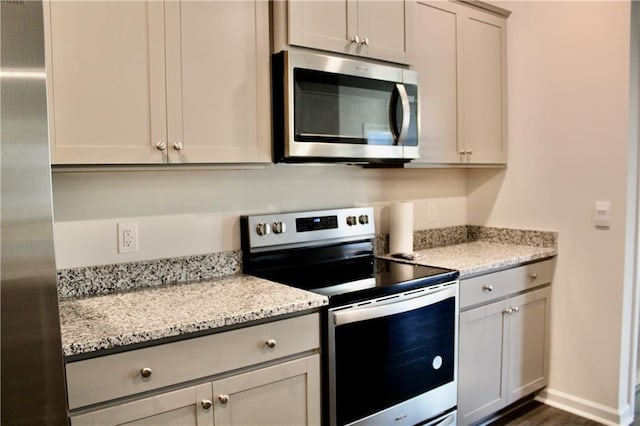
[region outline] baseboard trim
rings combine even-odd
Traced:
[[[630,408],[627,404],[621,411],[598,403],[556,390],[547,388],[541,391],[535,398],[538,401],[548,405],[606,425],[615,426],[630,424],[633,418],[630,412]]]

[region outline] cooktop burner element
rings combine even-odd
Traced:
[[[458,279],[458,271],[428,266],[420,266],[374,258],[374,244],[375,232],[373,207],[364,207],[304,212],[282,213],[241,217],[241,235],[244,272],[274,281],[326,295],[330,298],[330,305],[357,301]]]

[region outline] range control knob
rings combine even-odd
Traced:
[[[360,224],[364,225],[369,223],[369,220],[368,215],[367,215],[361,214],[358,219]]]
[[[256,231],[258,235],[262,236],[266,235],[270,233],[270,225],[267,223],[263,223],[261,222],[256,225]]]
[[[272,229],[275,234],[280,234],[286,232],[286,224],[280,221],[276,222],[275,221],[272,225]]]
[[[357,218],[354,216],[347,216],[346,221],[347,225],[349,226],[353,226],[357,224]]]

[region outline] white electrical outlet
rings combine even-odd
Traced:
[[[434,203],[428,203],[427,206],[427,221],[430,222],[435,222],[437,219],[437,213],[436,204]]]
[[[117,223],[118,235],[118,253],[134,253],[138,252],[138,231],[136,222],[130,222],[126,223]]]

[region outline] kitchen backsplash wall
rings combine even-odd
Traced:
[[[86,266],[107,265],[235,251],[240,249],[239,216],[243,214],[372,205],[375,209],[376,234],[388,234],[388,207],[392,202],[409,200],[414,202],[414,230],[466,225],[466,172],[462,170],[428,169],[372,169],[343,165],[266,165],[254,168],[202,170],[192,168],[182,170],[116,171],[105,169],[87,172],[57,172],[53,173],[54,225],[57,269],[66,269]],[[117,226],[118,222],[134,222],[138,224],[139,249],[137,253],[117,254]],[[426,214],[429,204],[437,217],[429,221]]]
[[[62,269],[58,270],[58,294],[62,298],[84,297],[155,286],[205,280],[240,273],[242,269],[242,251],[231,251],[218,253],[143,261]],[[557,247],[557,232],[498,228],[489,228],[477,226],[456,226],[414,231],[414,251],[435,247],[484,240],[496,243],[513,244],[546,247]],[[377,255],[387,254],[389,249],[388,234],[378,234],[375,241],[374,250]]]

